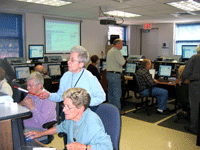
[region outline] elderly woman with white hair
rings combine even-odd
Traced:
[[[185,126],[184,128],[188,131],[192,132],[196,134],[197,134],[198,124],[199,113],[198,113],[200,98],[200,62],[200,45],[198,45],[196,50],[197,52],[197,54],[193,55],[189,60],[182,74],[182,80],[185,84],[185,80],[189,80],[189,96],[190,106],[191,114],[190,112],[191,126],[189,127]]]
[[[105,93],[101,85],[96,77],[90,72],[84,68],[87,63],[88,63],[89,59],[89,54],[87,50],[81,46],[74,46],[71,50],[70,59],[69,57],[68,64],[68,72],[64,73],[60,80],[60,84],[57,93],[51,93],[47,91],[44,91],[39,94],[40,98],[47,98],[53,101],[54,101],[58,102],[63,101],[62,96],[63,93],[68,89],[76,87],[80,87],[86,89],[89,94],[90,94],[91,98],[90,105],[89,103],[89,108],[94,111],[96,110],[97,106],[105,101]]]

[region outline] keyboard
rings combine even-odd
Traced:
[[[156,79],[160,82],[171,82],[169,80],[165,79]]]

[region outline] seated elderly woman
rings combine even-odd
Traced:
[[[37,95],[37,94],[43,90],[44,79],[40,73],[38,72],[32,72],[27,78],[27,87],[28,91],[33,93],[36,94],[36,95],[29,94],[25,97],[23,101],[20,102],[20,106],[21,105],[30,109],[32,113],[32,117],[24,120],[25,133],[31,130],[36,130],[41,131],[46,130],[41,126],[45,123],[52,121],[56,121],[56,103],[51,101],[47,99],[40,99]],[[40,139],[40,141],[46,139],[44,138],[42,139]]]
[[[104,125],[98,115],[92,111],[88,108],[90,101],[90,96],[86,91],[85,89],[79,88],[71,88],[64,92],[63,96],[64,102],[63,110],[65,115],[65,120],[58,125],[48,130],[40,132],[36,131],[34,131],[26,133],[26,137],[32,136],[31,139],[36,138],[47,135],[50,135],[62,132],[65,132],[68,136],[67,140],[67,144],[66,146],[68,150],[78,149],[83,150],[112,150],[113,148],[110,136],[105,133]]]

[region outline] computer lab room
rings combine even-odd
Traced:
[[[199,94],[200,79],[199,75],[200,51],[200,0],[194,0],[73,0],[0,0],[0,124],[1,150],[34,150],[43,149],[62,150],[66,149],[97,150],[113,149],[122,150],[200,150]],[[113,79],[116,75],[120,75],[119,88],[118,99],[113,101],[119,104],[120,108],[109,101],[110,83],[109,74],[113,74]],[[109,69],[110,63],[109,58],[113,50],[120,50],[119,56],[125,63],[120,66],[120,71]],[[77,99],[83,101],[84,97],[87,104],[82,102],[78,104],[74,102],[73,97],[68,97],[70,92],[79,92]],[[91,64],[101,78],[97,79],[88,68]],[[77,48],[81,49],[85,53],[79,57],[80,52],[72,51]],[[160,89],[165,92],[165,96],[157,95]],[[26,126],[32,117],[33,122],[28,124],[32,127],[27,130]],[[160,105],[166,105],[165,109],[161,110]],[[81,71],[76,74],[73,67]],[[91,99],[85,96],[80,94],[89,94]],[[146,83],[154,83],[149,87]],[[38,120],[42,121],[37,127]],[[83,61],[86,56],[88,61]],[[95,56],[95,62],[91,59]],[[98,91],[102,94],[94,94]],[[148,91],[146,96],[144,90]],[[102,97],[94,97],[97,95]]]

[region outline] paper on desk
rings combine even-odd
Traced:
[[[8,95],[0,95],[0,103],[5,103],[6,102],[10,103],[14,101],[12,97]],[[2,94],[1,91],[0,94]]]
[[[52,148],[40,147],[36,147],[32,149],[35,150],[56,150],[56,148]]]
[[[149,71],[152,76],[153,80],[155,77],[155,69],[150,69]]]

